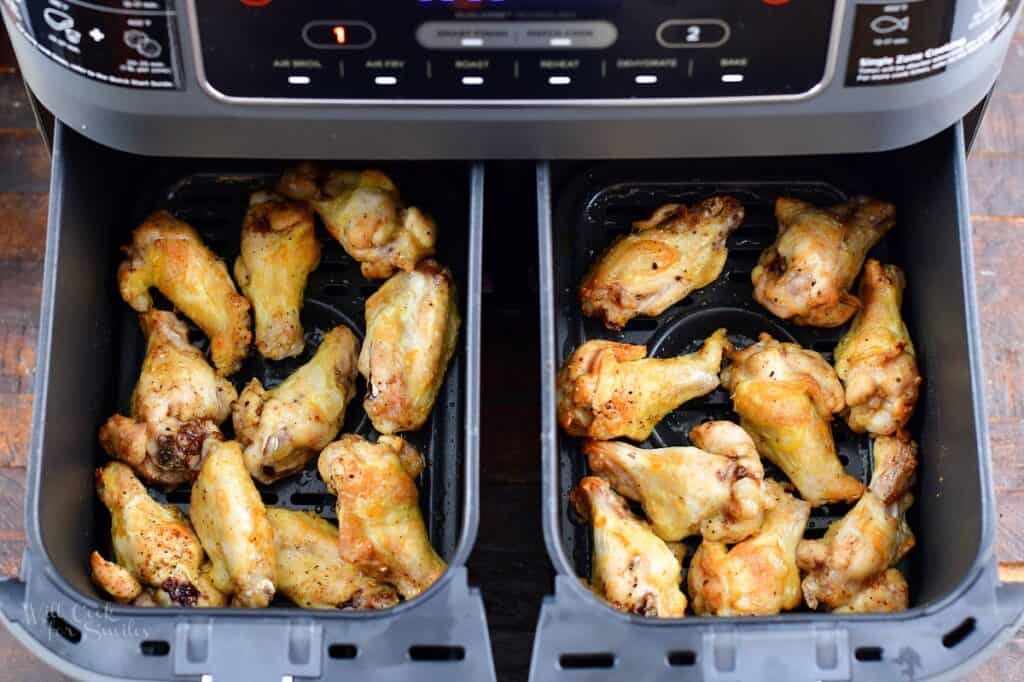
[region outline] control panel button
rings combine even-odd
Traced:
[[[730,39],[731,29],[727,23],[719,19],[672,19],[662,23],[657,29],[656,38],[663,47],[677,49],[714,48],[725,44]]]
[[[613,45],[618,40],[618,31],[612,23],[605,21],[558,21],[502,22],[432,21],[420,25],[415,33],[421,47],[432,50],[471,49],[515,49],[538,50],[588,49],[604,49]]]
[[[311,47],[319,49],[364,49],[373,45],[376,40],[376,30],[367,22],[355,20],[321,20],[307,23],[304,27],[302,32],[303,40]]]

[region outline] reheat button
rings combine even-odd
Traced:
[[[678,49],[714,48],[725,44],[729,39],[731,32],[729,25],[720,19],[673,19],[663,22],[657,29],[656,38],[663,47]]]
[[[302,36],[307,45],[319,49],[364,49],[370,47],[376,40],[376,32],[370,24],[362,21],[354,20],[321,20],[308,23],[303,29]]]

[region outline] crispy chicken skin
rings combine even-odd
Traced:
[[[732,364],[722,373],[723,385],[731,391],[734,410],[741,416],[741,425],[752,437],[760,454],[775,463],[791,480],[805,499],[815,506],[831,502],[857,500],[864,490],[863,483],[845,473],[837,455],[830,423],[833,413],[840,411],[844,404],[842,387],[834,371],[820,355],[790,343],[780,343],[763,333],[758,343],[731,354]]]
[[[225,605],[225,597],[214,587],[203,569],[204,551],[187,518],[175,507],[158,503],[149,496],[144,486],[127,466],[118,462],[112,462],[96,471],[96,486],[98,495],[111,514],[112,540],[116,563],[107,560],[94,550],[90,558],[92,580],[117,602],[148,606],[163,606],[208,607]]]
[[[301,354],[304,347],[303,329],[300,318],[304,292],[309,274],[319,266],[321,247],[316,237],[312,212],[305,203],[287,200],[271,192],[259,191],[251,195],[249,208],[242,227],[240,253],[234,264],[234,274],[240,288],[252,304],[255,320],[255,345],[265,358],[279,360]]]
[[[908,492],[916,466],[916,446],[904,433],[896,437],[881,437],[875,443],[875,469],[869,489],[852,509],[841,519],[832,524],[821,540],[803,540],[798,547],[797,560],[799,567],[808,573],[801,584],[808,606],[830,610],[844,609],[848,612],[905,610],[907,603],[906,583],[893,567],[915,544],[914,536],[904,519],[905,512],[912,503],[912,495]]]
[[[220,591],[233,596],[231,605],[256,608],[268,606],[275,593],[276,557],[273,531],[260,495],[243,463],[241,448],[237,442],[209,441],[204,450],[204,457],[200,472],[191,492],[190,511],[195,530],[212,561],[212,580]]]
[[[381,436],[376,444],[348,433],[326,448],[319,457],[319,471],[329,490],[337,496],[338,536],[341,559],[356,566],[373,579],[395,586],[404,599],[411,599],[430,587],[447,570],[447,565],[437,554],[431,545],[420,509],[415,481],[424,467],[423,457],[399,436]]]
[[[585,441],[583,448],[593,474],[606,479],[619,494],[641,503],[655,533],[664,541],[674,542],[699,533],[709,539],[730,543],[739,542],[757,531],[763,520],[763,468],[753,441],[738,425],[726,421],[715,421],[702,424],[689,433],[695,447],[675,447],[659,449],[642,449],[619,441]]]
[[[305,162],[285,172],[278,185],[278,191],[289,198],[307,201],[323,220],[327,228],[349,255],[359,262],[364,276],[373,279],[385,279],[398,270],[412,271],[419,261],[433,254],[437,235],[437,225],[417,207],[406,207],[399,195],[397,187],[387,175],[375,170],[357,171],[327,170],[313,163]]]
[[[614,492],[606,479],[586,476],[570,494],[570,500],[580,516],[588,520],[593,527],[594,547],[590,585],[592,590],[617,610],[640,615],[667,618],[682,618],[688,601],[681,590],[681,564],[663,540],[655,534],[648,523],[636,517],[629,509],[624,499]]]
[[[267,390],[254,377],[242,392],[233,409],[233,423],[237,437],[243,448],[246,468],[253,477],[263,483],[271,483],[300,470],[336,437],[342,426],[347,406],[355,394],[356,362],[360,343],[346,326],[338,326],[326,334],[312,359],[273,389]]]
[[[634,222],[633,233],[616,240],[592,266],[580,286],[580,298],[584,315],[600,318],[610,329],[620,329],[631,319],[639,315],[656,316],[691,293],[715,281],[721,273],[727,258],[726,239],[743,221],[744,209],[737,199],[727,196],[714,196],[690,207],[680,204],[668,204],[657,209],[648,220]]]
[[[131,398],[131,416],[114,415],[100,428],[99,441],[108,454],[128,464],[146,481],[169,488],[193,480],[197,474],[203,445],[207,438],[218,439],[222,437],[218,427],[227,417],[238,394],[230,382],[216,374],[199,350],[189,343],[185,324],[171,312],[152,310],[140,315],[140,323],[147,340],[147,349],[139,379]]]
[[[691,561],[688,576],[688,588],[694,611],[699,615],[733,616],[772,615],[798,607],[801,602],[800,575],[796,562],[796,551],[810,515],[810,504],[785,492],[777,482],[768,479],[766,486],[770,500],[763,524],[756,534],[728,550],[725,543],[704,539]]]
[[[560,370],[557,377],[557,419],[568,434],[597,440],[608,440],[619,437],[625,437],[637,442],[646,440],[660,420],[687,401],[710,393],[719,386],[719,372],[724,353],[731,348],[724,329],[719,329],[704,341],[703,347],[697,352],[674,358],[646,358],[647,347],[601,340],[591,340],[576,349]]]
[[[859,433],[867,432],[877,435],[891,435],[905,426],[912,414],[917,400],[921,378],[918,371],[914,347],[900,313],[905,280],[903,272],[895,265],[883,265],[872,258],[866,262],[859,290],[862,306],[849,329],[835,349],[835,368],[844,385],[848,410],[844,415],[851,429]]]
[[[268,518],[273,529],[276,552],[276,585],[278,591],[300,607],[310,609],[379,609],[391,607],[398,603],[398,595],[392,587],[378,582],[363,574],[353,565],[342,560],[338,553],[338,528],[311,511],[297,511],[271,507],[267,510]]]
[[[120,266],[118,276],[121,295],[137,312],[146,312],[154,306],[148,289],[154,286],[209,337],[211,358],[219,373],[226,376],[236,372],[247,355],[251,338],[249,301],[238,293],[223,261],[207,248],[193,228],[165,211],[159,211],[149,216],[133,233],[132,244],[123,248],[127,257]]]
[[[367,333],[359,358],[359,372],[368,380],[364,408],[378,433],[391,434],[420,429],[428,418],[445,376],[447,366],[455,350],[460,324],[455,286],[450,271],[430,259],[419,264],[414,271],[397,274],[380,287],[366,302],[365,313]]]
[[[855,197],[848,202],[827,208],[820,208],[796,199],[778,198],[775,210],[780,229],[775,243],[762,253],[758,264],[752,271],[755,300],[780,318],[793,320],[796,324],[823,327],[837,327],[849,320],[859,307],[859,300],[848,292],[861,268],[867,253],[895,223],[895,208],[890,204],[866,197]]]

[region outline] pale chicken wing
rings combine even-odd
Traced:
[[[844,385],[848,410],[844,415],[851,429],[859,433],[867,432],[878,435],[891,435],[905,426],[912,414],[917,400],[921,378],[918,371],[914,347],[900,313],[905,280],[903,272],[895,265],[883,265],[872,258],[866,263],[860,285],[862,306],[849,329],[835,349],[835,368]]]
[[[198,472],[203,445],[207,438],[222,439],[219,426],[229,414],[238,393],[229,381],[217,375],[199,350],[189,343],[186,326],[171,312],[152,310],[140,315],[140,323],[147,340],[147,348],[139,379],[131,397],[130,416],[114,415],[100,428],[99,441],[108,454],[128,464],[144,479],[155,484],[170,487],[193,480]]]
[[[304,348],[304,338],[300,315],[308,276],[319,265],[321,248],[316,236],[312,212],[305,203],[290,201],[270,192],[260,191],[252,194],[241,232],[240,254],[234,264],[234,273],[239,286],[252,304],[255,320],[255,345],[265,358],[277,360],[300,355]]]
[[[365,310],[367,334],[359,357],[359,372],[368,380],[364,408],[378,433],[387,434],[418,430],[427,421],[443,382],[448,364],[455,350],[460,324],[455,286],[450,271],[430,259],[419,264],[414,271],[399,273],[387,281],[367,300]]]
[[[338,326],[326,334],[313,358],[276,387],[266,391],[258,379],[253,378],[242,392],[233,409],[233,422],[236,435],[244,450],[245,465],[252,476],[263,483],[271,483],[300,470],[336,437],[342,426],[347,406],[355,394],[356,364],[359,342],[347,327]]]
[[[212,580],[219,590],[232,596],[232,605],[256,608],[268,606],[275,593],[276,559],[273,531],[260,495],[243,463],[241,448],[237,442],[210,441],[204,449],[204,457],[200,472],[191,492],[190,511],[195,530],[212,562]]]
[[[865,197],[856,197],[847,202],[827,208],[820,208],[796,199],[778,198],[775,210],[780,229],[775,243],[764,251],[752,273],[755,300],[780,318],[793,320],[796,324],[823,327],[835,327],[844,324],[858,309],[859,301],[849,290],[861,268],[867,253],[895,224],[895,209],[891,204]]]
[[[647,347],[601,340],[591,340],[576,349],[560,370],[557,377],[557,410],[559,423],[571,435],[605,441],[622,436],[640,443],[648,438],[661,419],[687,401],[709,394],[719,386],[719,372],[724,354],[731,346],[725,329],[719,329],[706,339],[700,351],[673,358],[646,358]]]
[[[424,466],[423,457],[399,436],[381,436],[375,444],[355,435],[345,435],[321,452],[318,465],[321,476],[331,492],[337,495],[337,512],[339,528],[339,549],[342,560],[353,564],[375,580],[393,585],[405,599],[411,599],[430,587],[447,570],[447,565],[437,554],[431,545],[418,502],[418,493],[414,479],[421,473]]]
[[[875,469],[869,489],[852,509],[841,519],[833,523],[821,540],[805,540],[800,543],[797,554],[798,566],[807,573],[802,585],[805,598],[810,607],[832,610],[845,608],[847,613],[872,609],[893,610],[906,607],[906,589],[895,576],[883,577],[914,545],[915,539],[903,516],[912,503],[912,495],[908,492],[916,465],[916,445],[903,433],[899,438],[883,437],[876,440]]]
[[[732,196],[714,196],[690,207],[680,204],[668,204],[657,209],[648,220],[634,222],[632,234],[617,239],[589,270],[580,287],[580,298],[584,315],[601,318],[610,329],[620,329],[636,315],[656,316],[691,293],[715,281],[721,273],[727,258],[726,239],[743,221],[743,206]]]
[[[278,185],[278,192],[294,199],[307,201],[321,217],[329,231],[341,244],[347,253],[360,263],[363,275],[368,278],[381,279],[389,277],[397,270],[412,271],[419,261],[433,254],[437,236],[437,227],[433,220],[416,207],[407,207],[401,199],[397,187],[387,175],[378,171],[327,171],[315,164],[306,162],[286,171]]]
[[[760,530],[753,536],[728,549],[725,543],[704,539],[691,561],[688,574],[688,588],[694,611],[699,615],[736,616],[771,615],[798,607],[801,602],[800,575],[796,562],[796,551],[809,519],[811,505],[786,493],[778,483],[768,480],[766,486],[769,492],[770,506]]]
[[[221,375],[230,375],[237,371],[247,354],[251,338],[249,301],[238,293],[223,261],[210,251],[193,228],[164,210],[151,215],[133,232],[132,243],[124,248],[127,258],[120,266],[118,276],[121,295],[137,312],[146,312],[154,306],[148,289],[155,287],[180,311],[198,325],[210,339],[210,352],[213,363]]]
[[[864,490],[863,484],[845,472],[837,454],[830,424],[833,415],[844,407],[843,389],[833,369],[819,354],[790,343],[781,343],[764,333],[757,343],[730,355],[731,365],[722,372],[723,385],[731,392],[734,410],[741,416],[741,425],[752,437],[761,455],[768,458],[788,476],[804,498],[816,506],[829,502],[856,500]]]
[[[96,486],[99,497],[111,513],[111,529],[115,563],[107,560],[94,550],[90,558],[92,580],[117,602],[158,606],[212,607],[224,605],[226,601],[223,595],[214,587],[203,569],[204,551],[188,520],[176,507],[161,504],[152,499],[128,466],[114,461],[96,472]]]
[[[398,604],[398,596],[394,589],[365,575],[352,564],[340,559],[338,545],[339,539],[337,527],[310,511],[297,511],[280,508],[268,508],[268,518],[273,529],[277,563],[276,572],[276,590],[301,608],[316,609],[384,609]]]
[[[622,497],[615,493],[607,481],[597,477],[585,477],[570,494],[570,500],[579,514],[590,522],[593,528],[594,546],[590,586],[593,591],[617,610],[640,615],[664,618],[682,618],[688,601],[681,590],[681,564],[666,544],[652,530],[650,525],[633,514]]]
[[[674,447],[659,449],[642,449],[619,441],[585,441],[583,449],[594,474],[608,480],[619,494],[641,503],[655,533],[664,541],[674,542],[698,533],[709,539],[735,544],[759,530],[763,517],[763,468],[753,441],[738,425],[725,421],[715,421],[700,425],[689,433],[696,447]]]

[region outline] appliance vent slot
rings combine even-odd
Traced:
[[[337,659],[348,660],[356,658],[358,654],[358,649],[355,645],[349,644],[338,643],[332,644],[328,647],[328,656],[333,659]]]
[[[47,613],[47,623],[50,628],[70,643],[75,644],[80,643],[82,636],[80,630],[62,618],[55,612],[52,611]]]
[[[140,643],[140,648],[142,655],[158,657],[167,656],[170,651],[170,645],[167,641],[161,640],[147,640]]]
[[[458,646],[422,645],[414,645],[409,648],[409,655],[412,660],[417,661],[448,662],[465,660],[465,648]]]
[[[688,650],[681,650],[679,651],[673,651],[668,653],[667,660],[668,664],[673,667],[687,667],[695,665],[697,659],[696,652]]]
[[[955,647],[968,637],[975,629],[976,625],[976,621],[972,616],[966,619],[955,628],[946,633],[942,638],[942,643],[945,648],[950,649]]]
[[[562,669],[609,669],[615,666],[615,656],[611,653],[579,653],[575,654],[563,654],[559,659],[559,664]]]
[[[873,646],[868,647],[858,647],[855,651],[855,659],[862,662],[878,662],[882,660],[884,651],[881,647]]]

